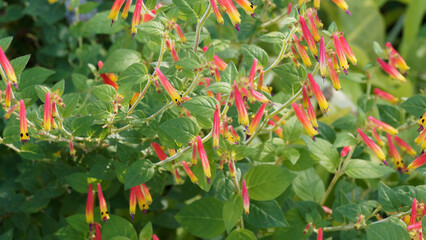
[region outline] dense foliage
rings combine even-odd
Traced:
[[[242,0],[152,0],[140,1],[26,0],[0,1],[0,62],[1,66],[0,99],[2,120],[0,124],[0,239],[102,239],[203,239],[422,239],[422,217],[425,212],[426,190],[424,183],[426,155],[422,153],[426,145],[426,97],[425,93],[426,25],[422,25],[426,8],[425,0],[356,0],[340,1],[253,0],[253,4]]]

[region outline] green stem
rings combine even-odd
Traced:
[[[196,28],[196,34],[195,39],[194,46],[193,48],[194,52],[197,52],[201,30],[201,29],[209,15],[210,15],[212,7],[210,3],[209,5],[201,19],[199,20],[198,21]]]
[[[127,116],[129,116],[133,111],[145,95],[148,89],[152,82],[152,80],[153,79],[149,78],[147,83],[142,92],[138,97],[134,103],[130,108],[127,113]]]

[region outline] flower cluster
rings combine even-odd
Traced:
[[[389,60],[388,61],[387,63],[378,57],[377,60],[382,69],[393,79],[396,79],[402,82],[406,82],[406,79],[403,74],[405,74],[409,68],[405,61],[400,55],[393,47],[389,41],[385,45],[385,55],[384,57]]]

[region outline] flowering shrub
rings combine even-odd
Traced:
[[[327,239],[422,239],[422,224],[425,213],[426,189],[423,185],[426,159],[426,99],[424,87],[425,34],[420,28],[426,1],[412,0],[403,14],[387,1],[357,0],[308,1],[188,0],[159,1],[153,0],[78,1],[22,0],[15,3],[1,3],[3,8],[0,46],[2,123],[1,148],[0,226],[2,239]],[[385,40],[385,26],[378,7],[398,19]],[[24,38],[18,26],[29,25],[23,30]],[[398,35],[404,25],[402,39]]]

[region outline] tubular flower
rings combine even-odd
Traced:
[[[102,79],[104,84],[107,84],[113,87],[117,90],[119,88],[116,82],[112,80],[108,74],[104,73],[100,74],[100,75]],[[98,61],[98,67],[100,71],[103,66],[103,62],[102,61]]]
[[[28,131],[26,114],[25,105],[23,100],[21,98],[20,103],[20,141],[21,139],[22,143],[25,143],[30,139]]]
[[[93,240],[102,240],[101,229],[102,228],[100,224],[96,223],[94,223],[95,227],[95,238],[94,236]]]
[[[207,182],[210,183],[211,173],[210,168],[210,164],[203,146],[203,144],[200,136],[197,136],[197,142],[198,152],[202,166],[203,166],[204,173],[207,179]]]
[[[184,161],[182,161],[182,165],[187,175],[189,176],[192,183],[196,183],[198,182],[198,178],[196,177],[188,166],[186,162]]]
[[[372,135],[375,140],[380,147],[383,147],[385,144],[383,140],[381,139],[376,130],[373,126],[371,129]]]
[[[154,240],[159,240],[159,238],[154,234],[153,233],[152,238]]]
[[[392,66],[388,64],[379,58],[377,58],[377,60],[379,63],[381,67],[385,72],[389,74],[392,79],[394,78],[402,82],[406,82],[406,78],[400,73]]]
[[[254,134],[255,131],[263,115],[265,107],[266,107],[266,103],[263,103],[261,107],[260,107],[252,121],[251,121],[249,126],[248,129],[247,135],[248,137]]]
[[[305,227],[303,231],[303,234],[307,234],[312,224],[313,223],[308,223]]]
[[[248,215],[249,213],[250,202],[248,194],[248,192],[245,180],[242,180],[242,194],[244,210],[245,210],[245,214]]]
[[[11,103],[12,93],[11,87],[11,83],[9,83],[11,82],[7,83],[6,90],[5,100],[5,104],[6,108],[10,107]]]
[[[232,1],[233,0],[221,0],[222,3],[226,9],[226,13],[227,13],[230,20],[233,25],[237,30],[237,31],[241,31],[239,29],[239,25],[241,22],[240,14],[239,13]]]
[[[345,146],[341,151],[340,155],[342,156],[340,157],[346,157],[349,152],[351,151],[352,147],[353,146]]]
[[[110,219],[109,213],[107,207],[105,199],[103,195],[102,189],[100,183],[97,183],[98,190],[99,208],[100,206],[101,219],[105,222]]]
[[[320,9],[320,0],[314,0],[313,3],[314,8],[316,9]]]
[[[318,231],[317,236],[317,240],[323,240],[323,232],[322,228],[319,228]]]
[[[249,83],[252,88],[255,86],[253,86],[255,75],[256,73],[258,60],[255,58],[252,65],[249,76],[248,81],[249,79]]]
[[[426,129],[424,129],[420,134],[414,141],[417,145],[420,145],[421,149],[425,149],[426,147]]]
[[[308,101],[310,101],[308,93],[306,89],[305,85],[302,85],[302,92],[303,98],[302,102],[303,108],[307,109],[308,107]]]
[[[129,108],[131,108],[136,101],[140,95],[140,93],[135,92],[133,95],[133,96],[129,102]]]
[[[298,4],[300,9],[301,5],[302,7],[302,4],[306,2],[306,0],[299,0]]]
[[[319,65],[320,73],[323,78],[326,76],[327,70],[327,58],[325,45],[323,36],[322,35],[320,41],[319,58]],[[330,74],[329,72],[330,76],[331,76],[331,71]]]
[[[154,142],[152,143],[151,144],[151,145],[154,149],[157,156],[160,160],[161,161],[165,160],[167,157],[167,156],[161,148],[159,144],[155,142]]]
[[[169,82],[160,70],[159,68],[155,68],[157,69],[155,70],[159,78],[161,84],[166,91],[172,99],[176,105],[181,106],[183,102],[182,99],[182,97],[178,94],[176,90]]]
[[[220,127],[220,112],[219,105],[216,105],[215,112],[214,110],[213,123],[212,135],[213,137],[213,147],[216,151],[218,149],[219,145]]]
[[[17,106],[17,104],[14,104],[5,114],[3,117],[5,120],[9,119],[11,115],[15,110]]]
[[[93,223],[94,223],[93,209],[94,205],[94,199],[92,185],[90,182],[88,188],[88,193],[86,207],[86,221],[89,225],[91,229]]]
[[[154,17],[147,13],[148,14],[144,14],[144,16],[142,22],[145,23],[152,20]],[[156,14],[156,11],[163,6],[162,5],[161,3],[160,3],[156,5],[156,7],[152,10],[151,11],[152,14]]]
[[[129,9],[132,3],[132,0],[127,0],[122,13],[121,16],[122,19],[125,20],[127,18]]]
[[[308,133],[310,137],[314,138],[318,133],[314,128],[303,110],[304,109],[299,108],[299,107],[296,103],[292,103],[292,107],[294,110],[296,116],[300,122],[301,122],[305,129]]]
[[[235,103],[237,108],[238,114],[238,120],[239,124],[246,126],[250,125],[249,124],[248,114],[244,104],[239,90],[238,89],[236,82],[234,82],[234,95]]]
[[[7,79],[8,80],[4,79],[7,84],[10,80],[17,90],[18,88],[17,83],[17,79],[13,68],[6,56],[4,52],[0,46],[0,64],[4,71],[7,77]]]
[[[254,11],[256,7],[254,4],[247,0],[235,0],[235,2],[243,8],[247,15],[251,15],[252,17],[256,17],[256,14],[255,16]]]
[[[330,58],[332,59],[333,65],[334,68],[337,73],[340,73],[340,69],[336,54],[334,52],[330,54]]]
[[[414,156],[413,157],[417,155],[416,151],[407,143],[403,140],[397,136],[394,136],[394,141],[395,139],[396,144],[401,150],[403,152],[407,152],[410,156]]]
[[[352,63],[352,64],[357,65],[357,60],[353,52],[343,35],[343,32],[342,34],[339,38],[342,49],[343,47],[344,52],[349,59]]]
[[[207,89],[210,85],[210,79],[207,77],[205,78],[206,82],[205,80],[206,88]],[[214,98],[213,92],[208,90],[206,90],[207,95],[210,97]]]
[[[309,99],[308,100],[308,109],[307,107],[308,118],[310,121],[312,125],[316,130],[318,129],[318,125],[316,117],[315,111]]]
[[[249,90],[249,97],[251,100],[255,100],[259,102],[265,103],[269,103],[271,101],[267,98],[261,93],[251,88]]]
[[[425,164],[426,162],[426,154],[422,154],[421,156],[416,159],[411,163],[407,166],[407,168],[408,172],[409,172]]]
[[[347,70],[349,67],[343,48],[337,34],[334,34],[333,37],[333,41],[336,53],[339,60],[340,66],[347,76]]]
[[[134,189],[140,187],[138,186],[134,186],[136,187],[132,187],[130,191],[129,204],[129,210],[131,217],[132,221],[133,221],[136,210],[137,198],[136,193],[136,189]]]
[[[51,112],[51,101],[49,92],[46,92],[46,96],[45,100],[44,109],[43,122],[44,130],[47,132],[49,132],[51,127],[51,121],[52,117]]]
[[[385,45],[387,51],[389,55],[389,61],[390,65],[400,70],[403,75],[408,69],[409,71],[409,66],[407,65],[405,61],[400,55],[393,47],[390,42],[387,42]]]
[[[178,184],[182,184],[183,182],[181,177],[179,173],[177,168],[175,168],[173,172],[173,173],[175,177],[177,185]]]
[[[192,141],[192,165],[196,165],[197,163],[197,145],[195,140],[193,143]]]
[[[386,161],[386,157],[385,155],[379,146],[374,143],[370,138],[366,136],[364,132],[360,129],[358,128],[357,130],[364,142],[376,155],[379,159],[383,161],[385,165],[389,165],[388,164]]]
[[[322,111],[325,113],[328,111],[328,103],[320,89],[320,88],[316,82],[315,81],[311,73],[309,73],[308,76],[310,87],[310,88],[318,103]]]
[[[145,213],[146,213],[146,210],[149,209],[149,205],[147,203],[140,187],[138,185],[135,189],[136,191],[136,195],[138,203],[139,209]]]
[[[329,58],[328,57],[327,62],[329,75],[331,79],[333,86],[336,91],[339,91],[341,88],[340,82],[337,74],[333,67],[333,64],[331,59]]]
[[[215,72],[214,73],[216,82],[220,82],[221,80],[221,78],[218,67],[215,67]]]
[[[411,212],[409,225],[412,225],[416,223],[417,215],[417,200],[418,199],[414,198],[412,203],[412,207]]]
[[[348,9],[348,4],[344,1],[346,0],[332,0],[337,6],[343,10],[349,15],[351,15],[351,13]]]
[[[387,132],[387,137],[389,149],[389,152],[388,152],[390,156],[394,161],[395,167],[396,167],[398,171],[402,173],[402,172],[404,169],[404,165],[401,159],[401,157],[399,153],[395,147],[392,140],[392,136],[388,133]]]
[[[319,42],[320,40],[321,39],[316,27],[314,17],[313,19],[313,14],[312,12],[308,12],[307,14],[308,18],[308,24],[312,34],[312,36],[315,41],[315,42]]]
[[[426,113],[424,113],[420,118],[418,121],[418,123],[420,126],[420,130],[423,130],[426,126]]]
[[[115,0],[115,1],[111,9],[110,13],[107,18],[112,20],[111,26],[118,18],[118,13],[124,3],[125,0]]]
[[[316,58],[318,55],[318,51],[313,37],[310,31],[309,30],[304,18],[301,16],[299,16],[299,21],[302,29],[303,37],[306,41],[310,50],[310,51]]]
[[[233,125],[229,125],[228,128],[228,133],[229,131],[227,138],[228,142],[231,144],[238,144],[240,140],[240,137],[239,136],[232,126]]]
[[[368,117],[370,118],[368,118],[371,123],[379,129],[381,129],[390,134],[394,135],[398,134],[398,130],[387,124],[378,120],[371,116]]]
[[[210,0],[210,2],[212,6],[214,12],[216,16],[217,21],[219,24],[223,24],[224,22],[223,18],[216,4],[216,0]]]
[[[175,23],[176,31],[179,37],[182,42],[182,43],[186,43],[187,41],[187,40],[182,31],[180,27],[177,23]]]
[[[166,40],[166,43],[167,47],[171,54],[172,58],[175,61],[173,62],[177,62],[179,59],[179,58],[177,54],[175,49],[173,41],[172,43],[168,40]]]
[[[232,160],[229,160],[228,163],[229,173],[232,178],[235,178],[235,174],[234,163]]]
[[[394,104],[398,102],[399,100],[391,94],[383,91],[377,88],[376,87],[373,91],[376,97],[378,97],[392,104]]]
[[[57,103],[53,102],[52,101],[51,110],[52,119],[56,118],[58,115],[57,111],[56,104]]]
[[[298,43],[295,43],[297,51],[305,66],[309,68],[311,65],[312,67],[312,63],[306,51],[302,45]]]
[[[132,34],[132,38],[134,38],[134,37],[137,32],[137,28],[135,27],[137,24],[138,26],[141,21],[141,14],[142,4],[143,4],[142,0],[137,0],[135,9],[132,17],[131,30]]]
[[[76,149],[75,151],[74,146],[72,140],[69,141],[70,150],[70,154],[72,157],[75,156],[76,152]]]
[[[152,198],[148,188],[145,183],[144,183],[140,185],[141,188],[147,204],[150,205],[152,202]]]

